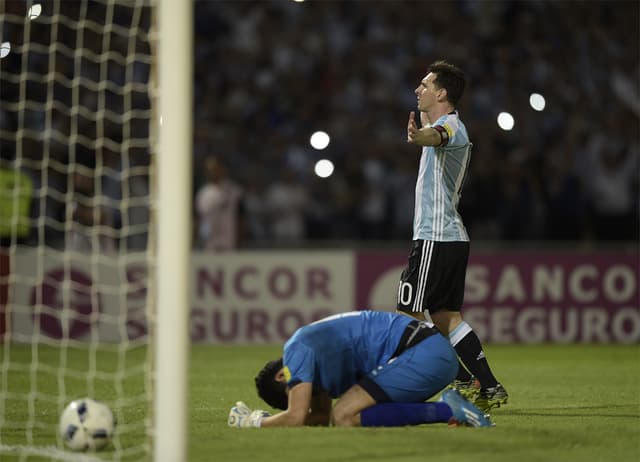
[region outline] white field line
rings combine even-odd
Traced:
[[[62,450],[54,446],[41,446],[9,445],[0,444],[0,454],[9,454],[24,455],[48,457],[67,462],[105,462],[104,459],[92,456],[87,454],[77,453]]]

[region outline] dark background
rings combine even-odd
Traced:
[[[462,68],[469,80],[458,109],[475,146],[459,209],[473,241],[521,246],[546,244],[585,247],[638,244],[640,129],[640,4],[636,1],[297,1],[199,1],[194,3],[193,196],[206,182],[203,159],[214,155],[226,166],[226,176],[241,188],[239,247],[408,246],[411,237],[414,194],[420,149],[406,143],[407,115],[416,108],[414,91],[432,61],[444,58]],[[103,1],[44,2],[42,17],[30,22],[24,18],[28,2],[2,1],[1,41],[11,41],[12,53],[0,61],[0,167],[22,171],[32,180],[31,232],[18,241],[57,247],[68,245],[71,220],[87,229],[97,225],[123,249],[144,247],[148,230],[151,98],[150,87],[153,14],[148,6],[111,8]],[[278,240],[271,200],[274,188],[286,192],[279,206],[305,223],[296,239]],[[313,175],[313,164],[323,157],[335,163],[335,174],[324,180]],[[309,146],[309,136],[318,129],[332,136],[328,148],[319,152]],[[501,131],[495,120],[502,110],[514,115],[515,125],[512,131]],[[547,106],[539,113],[528,105],[531,92],[543,94]],[[197,247],[199,225],[194,207],[194,243]],[[116,27],[103,26],[110,13]],[[16,237],[2,236],[5,243]]]

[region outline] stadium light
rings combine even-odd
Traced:
[[[0,59],[5,58],[10,53],[11,47],[10,42],[3,42],[0,48]]]
[[[42,8],[41,4],[33,4],[29,9],[27,15],[30,21],[38,18],[42,12]]]
[[[313,148],[319,150],[323,150],[329,145],[330,141],[330,137],[326,132],[322,131],[316,131],[311,135],[310,139],[310,143]]]
[[[501,112],[498,116],[497,118],[497,122],[499,126],[502,130],[508,131],[512,129],[514,125],[514,119],[512,115],[510,113],[506,112]]]
[[[533,109],[537,111],[541,111],[545,109],[546,103],[545,98],[540,94],[536,93],[532,93],[530,96],[529,101],[530,105]]]
[[[314,171],[317,176],[321,178],[327,178],[333,174],[334,170],[334,164],[330,160],[326,159],[322,159],[315,163]]]

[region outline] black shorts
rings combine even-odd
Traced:
[[[452,311],[460,311],[464,298],[465,280],[469,251],[469,242],[460,241],[450,242],[440,242],[420,240],[415,240],[409,257],[407,266],[402,273],[398,290],[398,297],[397,310],[404,312],[422,312],[426,311],[433,313],[443,310]]]

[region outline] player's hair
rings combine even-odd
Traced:
[[[428,72],[436,74],[436,78],[433,83],[439,88],[443,88],[447,90],[447,99],[455,108],[463,93],[466,82],[466,77],[462,70],[456,66],[443,60],[439,60],[431,64],[428,68]]]
[[[255,382],[257,391],[259,397],[272,407],[277,409],[286,410],[288,406],[288,399],[285,383],[276,381],[276,375],[283,367],[283,359],[279,358],[268,362],[258,374],[255,378]]]

